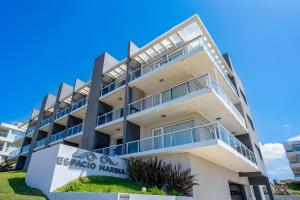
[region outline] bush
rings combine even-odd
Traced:
[[[172,190],[169,194],[173,196],[181,196],[184,194],[180,192],[175,190]]]
[[[155,186],[156,187],[152,187],[150,190],[151,194],[154,195],[166,195],[166,192],[164,190],[160,189]]]
[[[194,185],[198,185],[195,182],[195,176],[191,175],[191,169],[182,170],[181,165],[172,165],[171,163],[167,163],[161,160],[149,158],[146,162],[140,159],[136,159],[132,158],[133,159],[127,161],[128,169],[128,174],[131,180],[132,180],[148,187],[149,188],[154,187],[161,189],[169,194],[170,194],[176,190],[176,194],[183,194],[187,195],[191,192]]]
[[[298,185],[294,183],[290,183],[289,185],[288,183],[288,188],[294,190],[299,190],[299,186]]]
[[[77,183],[73,183],[67,186],[63,189],[63,192],[76,192],[80,190],[81,186],[81,185]]]

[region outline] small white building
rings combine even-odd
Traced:
[[[25,136],[25,132],[27,128],[27,123],[16,123],[12,124],[2,123],[0,125],[0,163],[4,162],[5,161],[7,157],[11,156],[19,150],[21,146]]]

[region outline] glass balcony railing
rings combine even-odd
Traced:
[[[168,89],[161,92],[145,98],[129,104],[128,115],[133,114],[162,104],[173,100],[190,94],[191,93],[198,91],[202,89],[207,88],[212,84],[212,80],[209,75],[206,75],[199,77],[180,84],[171,88]]]
[[[117,145],[104,148],[102,148],[94,150],[97,153],[104,154],[110,156],[117,156],[122,155],[122,153],[123,145],[121,144]]]
[[[160,149],[173,147],[182,145],[195,143],[210,140],[216,139],[221,140],[237,152],[252,162],[256,164],[255,156],[253,152],[249,149],[233,135],[221,125],[218,123],[210,124],[192,128],[178,131],[162,135],[152,137],[130,142],[126,144],[126,153],[129,154],[143,152],[147,151]]]
[[[84,98],[77,102],[73,104],[72,104],[71,108],[71,112],[76,110],[84,106],[84,104],[85,106],[87,102],[87,98],[88,97]]]
[[[214,89],[218,95],[222,99],[229,109],[243,126],[245,126],[245,119],[232,102],[224,93],[220,87],[216,83],[212,76],[208,74],[201,76],[179,84],[163,91],[150,96],[131,103],[128,106],[128,115],[130,115],[162,104],[190,94],[205,88],[209,88],[210,87]],[[102,125],[120,118],[124,117],[124,107],[119,109],[115,110],[100,116],[97,119],[97,126]]]
[[[35,126],[31,126],[33,127],[29,127],[27,130],[26,135],[28,135],[33,134],[35,130]]]
[[[124,107],[117,109],[113,111],[107,113],[97,117],[97,126],[102,125],[115,120],[120,118],[124,117]]]
[[[37,141],[36,140],[35,147],[36,148],[40,148],[45,147],[46,141],[47,138],[42,138],[44,139],[41,139]]]
[[[125,79],[124,77],[121,79],[111,83],[103,88],[102,89],[100,93],[100,96],[103,96],[125,85]]]
[[[84,126],[83,124],[79,124],[75,126],[68,129],[67,129],[66,133],[66,137],[74,135],[83,131],[84,127]]]
[[[40,125],[40,127],[44,127],[50,124],[52,120],[53,117],[51,116],[43,120],[42,121]]]
[[[56,114],[55,119],[57,119],[61,118],[66,115],[73,111],[74,111],[82,107],[87,104],[87,97],[84,98],[77,102],[72,104],[72,105],[60,111]]]
[[[15,150],[10,152],[9,155],[10,158],[19,156],[20,152],[21,152],[21,148],[19,148]]]
[[[8,133],[0,132],[0,137],[2,137],[6,138],[8,135]]]
[[[66,135],[66,131],[61,131],[61,132],[54,134],[51,136],[50,143],[55,143],[53,142],[59,141],[63,139],[64,139],[65,135]]]
[[[27,153],[29,152],[30,144],[26,145],[21,148],[21,150],[20,154]]]
[[[71,106],[68,107],[62,110],[57,112],[55,119],[57,119],[61,118],[66,115],[70,113],[71,111]]]
[[[199,47],[203,46],[203,42],[201,38],[202,37],[198,37],[183,45],[168,52],[155,60],[148,63],[147,63],[141,67],[130,73],[130,81],[132,81],[136,79],[145,75],[146,74],[167,64],[179,57],[189,53]]]

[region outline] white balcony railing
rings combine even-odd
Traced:
[[[129,73],[129,80],[130,82],[143,76],[154,70],[158,69],[180,57],[190,53],[200,47],[203,47],[206,51],[213,62],[216,68],[217,68],[233,90],[233,92],[237,95],[236,87],[233,83],[228,76],[224,66],[220,62],[217,57],[216,52],[210,48],[210,44],[206,41],[200,36],[199,36],[184,44],[178,47],[167,52],[154,60],[151,61],[144,64],[139,68]],[[117,80],[106,86],[101,90],[101,96],[105,95],[122,86],[125,85],[125,79],[123,76],[121,79]]]
[[[61,131],[61,132],[54,134],[51,136],[50,143],[53,143],[58,141],[63,140],[66,134],[66,131]]]
[[[232,102],[225,94],[222,90],[216,83],[212,76],[208,74],[201,76],[179,84],[170,88],[150,96],[131,103],[128,106],[128,115],[130,115],[162,104],[190,94],[196,92],[205,88],[213,88],[219,96],[223,100],[225,104],[242,125],[245,126],[245,120],[234,104]],[[97,118],[97,126],[102,125],[123,117],[124,115],[124,107],[117,109],[102,115]]]
[[[35,147],[36,149],[39,148],[45,147],[46,141],[47,138],[42,138],[44,139],[41,139],[37,141],[36,140]]]
[[[241,155],[256,165],[256,161],[254,153],[241,142],[233,135],[220,124],[216,122],[214,123],[200,126],[178,131],[173,132],[166,134],[151,137],[126,143],[125,147],[126,149],[124,151],[124,145],[120,145],[112,146],[95,150],[95,152],[105,154],[111,156],[119,156],[125,154],[130,154],[150,151],[151,150],[155,150],[173,147],[205,141],[217,139],[222,141],[233,149]]]

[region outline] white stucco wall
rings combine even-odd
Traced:
[[[60,187],[71,181],[80,177],[89,176],[112,176],[122,178],[128,178],[126,162],[122,159],[115,157],[109,157],[113,164],[102,161],[101,163],[102,154],[92,153],[95,157],[91,160],[84,156],[80,158],[76,157],[91,152],[81,149],[65,145],[59,144],[33,153],[28,169],[26,179],[26,184],[32,187],[37,188],[47,195],[51,192]],[[117,173],[114,169],[122,169],[125,173]],[[81,165],[84,161],[85,167]],[[107,171],[107,169],[113,169],[112,171]],[[74,160],[73,164],[70,163]],[[91,167],[93,164],[95,167]]]

